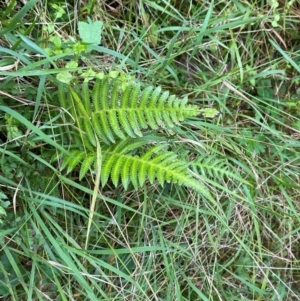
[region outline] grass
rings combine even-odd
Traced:
[[[0,210],[0,296],[5,300],[222,300],[300,300],[300,245],[299,238],[300,224],[299,133],[300,129],[299,98],[299,1],[156,1],[51,1],[9,2],[0,5]],[[180,97],[188,96],[191,104],[219,109],[223,114],[215,119],[191,118],[173,131],[162,131],[173,149],[183,157],[189,156],[191,173],[212,193],[213,201],[187,187],[171,183],[163,185],[147,183],[138,190],[115,187],[110,183],[100,190],[98,176],[92,171],[79,182],[78,169],[68,174],[46,157],[49,151],[68,154],[72,143],[65,136],[70,127],[61,117],[64,113],[56,99],[56,79],[76,78],[89,71],[108,73],[117,69],[139,80],[143,86],[158,85]],[[78,21],[86,21],[87,17],[103,21],[101,45],[85,46],[78,37]],[[100,143],[97,158],[101,160]]]

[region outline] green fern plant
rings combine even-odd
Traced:
[[[197,106],[187,105],[187,98],[179,99],[173,95],[169,96],[169,92],[162,92],[160,87],[155,88],[151,86],[141,91],[140,84],[133,83],[125,84],[119,79],[106,78],[96,80],[92,93],[90,93],[88,82],[84,82],[81,90],[76,91],[70,86],[66,94],[65,85],[61,84],[59,87],[59,99],[62,107],[69,109],[79,128],[84,135],[84,144],[89,145],[96,146],[95,133],[99,139],[107,144],[114,143],[119,139],[142,137],[144,132],[149,128],[152,130],[156,130],[161,127],[167,127],[171,128],[183,121],[186,117],[198,115],[198,110]]]
[[[151,133],[161,128],[172,128],[191,116],[199,115],[199,107],[187,103],[187,98],[180,99],[168,92],[163,92],[160,87],[155,88],[151,86],[142,89],[139,83],[125,82],[118,78],[103,77],[105,78],[96,80],[91,90],[88,82],[84,82],[80,87],[74,88],[70,85],[59,84],[58,97],[61,106],[70,113],[65,118],[71,122],[75,122],[72,136],[75,142],[74,149],[70,150],[72,156],[61,155],[62,162],[61,169],[67,169],[68,174],[80,165],[79,178],[83,178],[89,170],[101,170],[101,182],[103,187],[110,178],[115,187],[121,182],[126,190],[131,182],[136,190],[148,180],[152,183],[157,180],[162,186],[166,182],[178,183],[196,189],[204,194],[209,195],[201,184],[194,178],[188,169],[190,162],[181,158],[175,153],[168,150],[169,144],[159,141],[160,137]],[[96,166],[97,153],[96,146],[99,140],[101,147],[101,166]]]

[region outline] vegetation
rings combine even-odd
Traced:
[[[299,18],[300,6],[298,1],[257,0],[225,1],[160,0],[120,1],[24,1],[7,0],[0,3],[0,236],[0,295],[3,300],[213,300],[300,300],[300,244],[299,240],[300,218],[300,159]]]

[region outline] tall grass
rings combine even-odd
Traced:
[[[300,228],[299,168],[300,164],[299,69],[299,3],[295,1],[152,1],[97,1],[63,2],[30,0],[26,4],[14,0],[0,5],[0,145],[0,226],[0,294],[4,300],[283,300],[300,300],[299,280],[300,258],[299,232]],[[99,188],[97,176],[92,171],[80,182],[76,170],[68,176],[49,160],[48,151],[68,153],[72,141],[62,139],[70,125],[63,117],[67,113],[58,106],[55,84],[57,77],[78,76],[91,69],[96,72],[122,71],[141,81],[143,85],[159,85],[181,97],[188,96],[192,104],[220,109],[222,116],[212,119],[194,118],[168,134],[174,150],[190,158],[190,170],[215,198],[213,203],[192,190],[173,184],[160,185],[148,183],[138,190],[124,190],[121,186],[116,189],[108,184],[103,190]],[[77,22],[88,18],[103,21],[102,44],[85,47],[77,34]]]

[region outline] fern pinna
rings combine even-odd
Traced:
[[[174,152],[167,151],[168,145],[164,143],[159,143],[148,135],[151,131],[166,127],[171,128],[179,124],[188,117],[197,115],[199,111],[197,106],[187,104],[187,98],[180,99],[168,92],[163,92],[160,87],[155,88],[151,85],[142,90],[139,83],[127,83],[117,78],[104,77],[103,79],[97,79],[92,89],[89,88],[88,82],[84,82],[80,88],[74,88],[60,83],[58,96],[60,103],[70,114],[77,130],[73,138],[77,143],[76,150],[71,151],[71,156],[63,158],[62,168],[67,168],[67,172],[71,172],[76,166],[80,164],[80,180],[84,177],[89,170],[97,170],[95,165],[97,154],[96,150],[97,140],[101,143],[101,178],[103,187],[110,177],[116,187],[120,181],[126,189],[131,182],[136,189],[144,185],[147,179],[152,183],[157,179],[162,186],[165,182],[179,183],[197,189],[204,193],[203,187],[192,176],[188,170],[189,162],[180,160]]]

